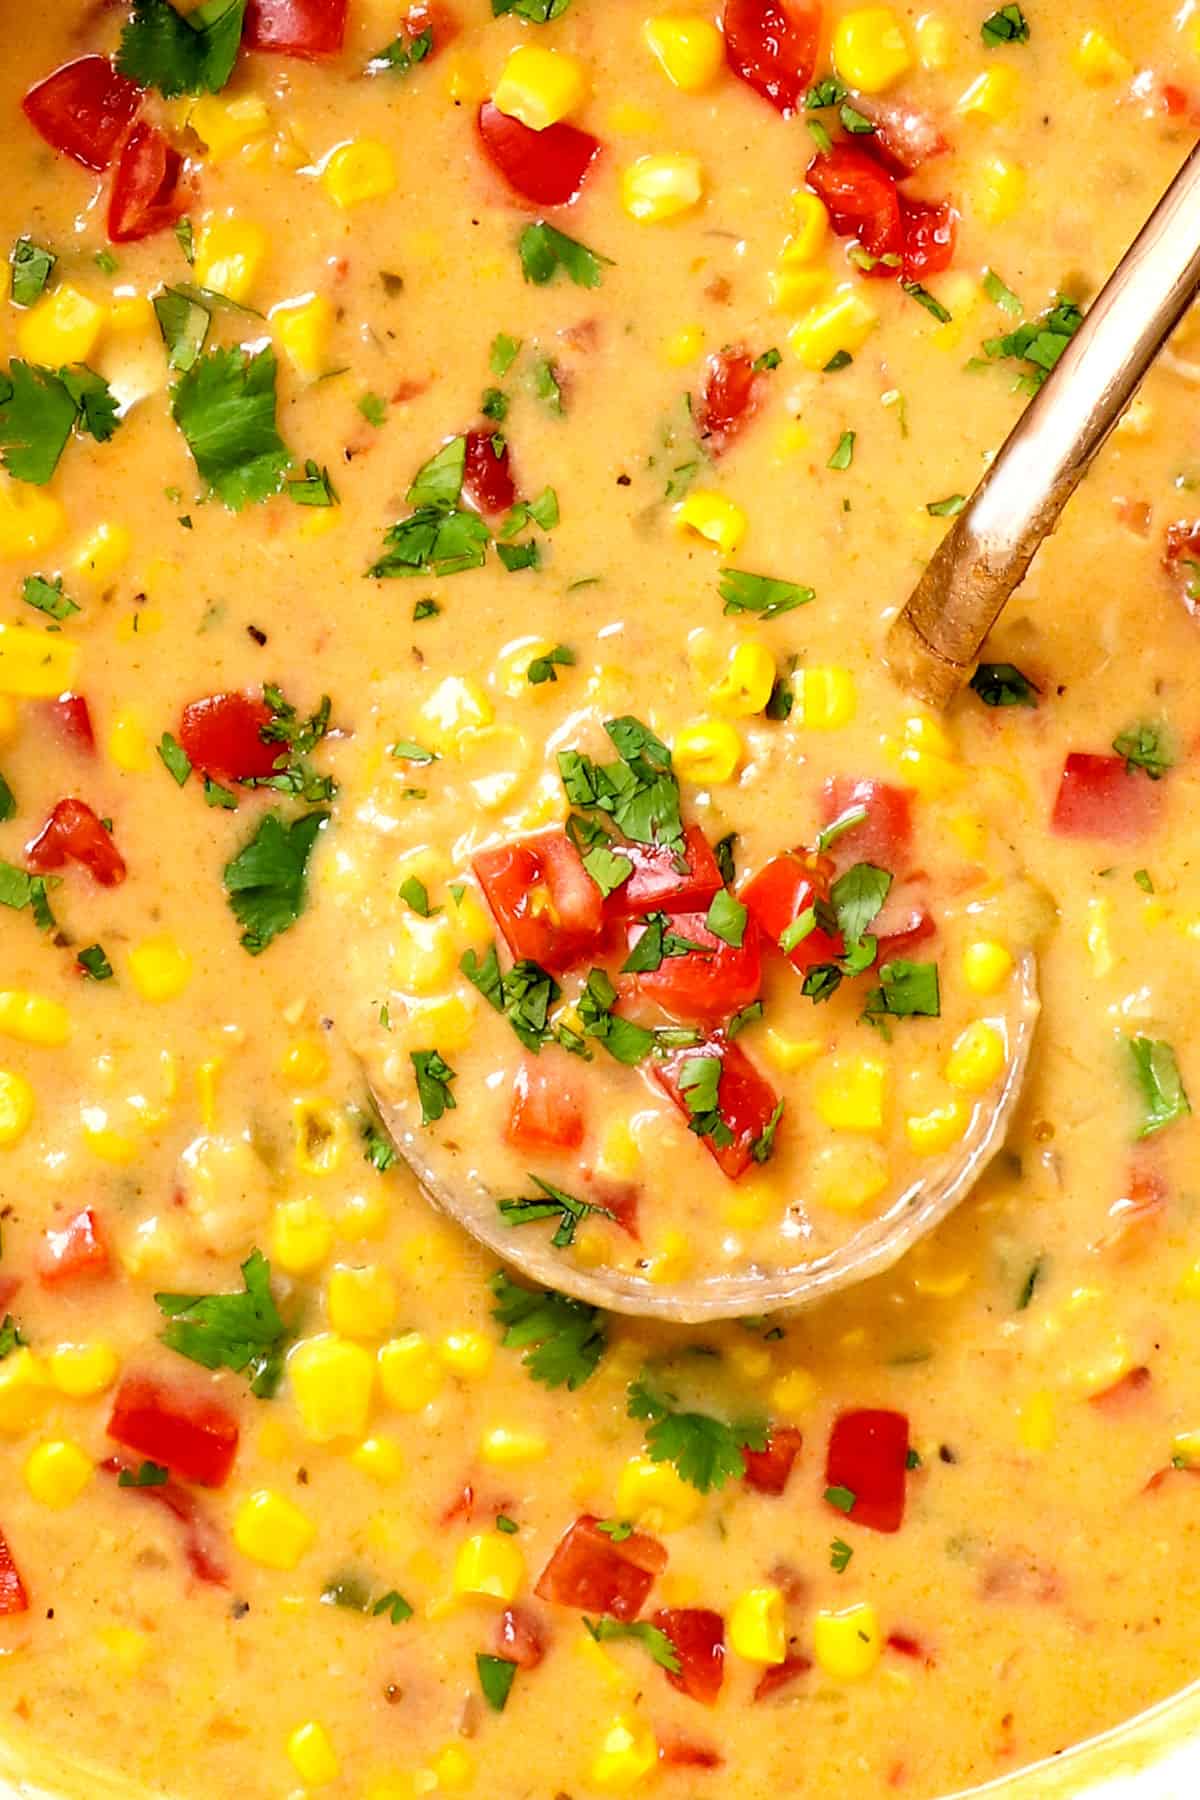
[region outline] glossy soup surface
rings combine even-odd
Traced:
[[[251,0],[180,17],[165,2],[2,4],[0,247],[14,246],[0,317],[0,1207],[0,1731],[185,1800],[252,1794],[386,1800],[451,1791],[500,1799],[942,1795],[1062,1750],[1176,1690],[1194,1675],[1200,1451],[1197,977],[1200,931],[1197,815],[1200,333],[1186,322],[994,634],[975,684],[936,722],[898,692],[878,655],[885,625],[1187,149],[1200,108],[1200,19],[1142,5],[871,8],[788,0],[656,13],[642,0],[436,0]],[[884,1278],[803,1315],[655,1328],[531,1291],[421,1198],[374,1110],[496,1230],[649,1292],[806,1263],[845,1243],[914,1184],[942,1179],[997,1103],[1030,951],[1044,1002],[1030,1079],[1006,1147],[964,1207]]]

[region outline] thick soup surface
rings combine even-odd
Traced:
[[[176,1797],[591,1799],[604,1794],[929,1800],[1056,1753],[1175,1691],[1195,1674],[1200,1451],[1197,993],[1200,693],[1199,328],[1185,322],[997,628],[973,683],[940,720],[901,695],[879,657],[885,626],[1193,140],[1200,107],[1200,23],[1188,8],[941,0],[934,10],[763,0],[669,10],[624,0],[211,0],[186,16],[164,0],[2,1],[0,246],[11,247],[0,320],[0,1733]],[[423,1199],[382,1125],[501,1242],[536,1244],[565,1284],[598,1272],[645,1296],[814,1264],[960,1162],[996,1110],[1034,956],[1043,1004],[1030,1077],[1006,1145],[962,1209],[880,1279],[809,1311],[694,1327],[644,1324],[523,1283]]]

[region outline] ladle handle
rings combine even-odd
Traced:
[[[1010,433],[987,474],[939,546],[888,634],[885,657],[900,683],[932,706],[944,707],[973,670],[983,641],[1154,359],[1200,289],[1200,147],[1196,146],[1090,309],[1060,361]]]

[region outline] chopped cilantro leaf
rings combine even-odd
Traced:
[[[507,417],[510,403],[508,398],[500,388],[491,386],[484,390],[480,409],[484,416],[501,425]]]
[[[112,966],[101,945],[97,943],[78,952],[76,962],[86,978],[97,981],[112,980],[114,973]]]
[[[852,1490],[843,1486],[828,1486],[824,1491],[824,1499],[838,1510],[849,1515],[857,1501],[857,1494]]]
[[[830,1548],[830,1567],[837,1573],[843,1573],[847,1567],[853,1555],[853,1550],[851,1546],[839,1538],[835,1538],[832,1542]]]
[[[742,947],[748,916],[746,906],[723,887],[713,898],[707,912],[705,922],[708,928],[713,934],[732,947],[738,948]]]
[[[1031,1303],[1043,1270],[1044,1259],[1040,1255],[1032,1263],[1019,1291],[1015,1308],[1019,1311],[1026,1310]]]
[[[408,578],[424,575],[443,577],[483,566],[490,535],[486,522],[475,512],[457,508],[447,511],[434,507],[422,507],[386,531],[384,553],[368,571],[370,577],[381,579]],[[414,618],[432,617],[438,609],[433,601],[420,601],[414,611]]]
[[[260,1399],[273,1395],[283,1370],[283,1346],[288,1334],[270,1291],[270,1264],[257,1248],[240,1267],[245,1291],[204,1295],[159,1292],[153,1298],[168,1321],[161,1335],[169,1348],[212,1371],[224,1367],[236,1373],[249,1371],[251,1390]]]
[[[378,395],[372,392],[367,392],[356,401],[357,409],[363,418],[374,427],[381,428],[387,418],[387,403]]]
[[[480,1688],[489,1707],[496,1712],[504,1712],[517,1671],[517,1663],[493,1654],[477,1653],[475,1659]]]
[[[80,610],[79,606],[64,593],[63,578],[59,575],[52,583],[37,574],[25,578],[22,587],[22,598],[24,602],[58,621],[62,621]]]
[[[550,358],[542,356],[536,359],[529,369],[529,382],[532,392],[553,414],[561,416],[564,410],[562,388],[554,365]]]
[[[112,437],[119,423],[115,398],[106,381],[84,364],[76,364],[59,370],[59,377],[77,408],[76,428],[100,443],[105,443]]]
[[[399,896],[421,918],[429,918],[442,911],[440,907],[430,907],[428,891],[424,883],[417,876],[408,876],[400,885],[398,890]]]
[[[18,360],[11,361],[7,378],[0,376],[0,446],[4,466],[15,479],[36,485],[45,485],[51,478],[79,416],[79,409],[64,380],[52,370]]]
[[[410,1052],[421,1109],[421,1124],[427,1126],[440,1120],[447,1110],[456,1110],[456,1101],[449,1085],[457,1078],[455,1072],[437,1050]]]
[[[744,1449],[760,1451],[766,1447],[768,1432],[766,1422],[758,1417],[729,1422],[705,1413],[675,1410],[674,1396],[652,1386],[646,1370],[627,1389],[627,1409],[629,1417],[647,1422],[646,1449],[652,1461],[672,1463],[680,1477],[703,1493],[722,1487],[729,1479],[740,1479],[745,1473]]]
[[[437,453],[420,467],[406,494],[406,503],[415,508],[435,508],[448,511],[457,503],[461,490],[465,471],[466,441],[465,436],[457,436],[447,441]]]
[[[165,98],[221,91],[230,79],[240,43],[247,0],[206,0],[185,16],[166,0],[134,0],[132,17],[124,27],[115,63],[120,73],[144,87],[156,88]]]
[[[864,821],[867,817],[867,809],[865,805],[857,805],[846,809],[820,831],[816,841],[816,849],[818,853],[824,853],[845,833]]]
[[[58,259],[53,253],[23,236],[15,242],[9,256],[11,275],[10,297],[15,305],[25,308],[33,306],[46,289]]]
[[[983,21],[981,28],[982,41],[989,47],[1007,43],[1023,44],[1029,41],[1030,29],[1028,22],[1019,4],[1010,3],[1002,6]]]
[[[411,740],[400,739],[389,747],[388,754],[394,759],[420,765],[429,765],[439,760],[438,754]]]
[[[440,614],[441,608],[438,602],[428,597],[420,600],[415,604],[412,616],[414,622],[420,622],[428,618],[435,617]]]
[[[578,1224],[586,1217],[594,1214],[609,1218],[614,1216],[607,1207],[579,1200],[532,1173],[530,1178],[545,1198],[527,1197],[498,1200],[498,1210],[505,1223],[513,1227],[556,1217],[558,1225],[551,1239],[552,1245],[557,1248],[569,1247],[573,1241]]]
[[[489,356],[489,366],[491,371],[498,379],[502,379],[509,372],[521,349],[521,340],[504,333],[498,333],[492,343]]]
[[[396,1164],[397,1153],[390,1139],[370,1112],[363,1114],[360,1125],[360,1135],[362,1139],[364,1157],[379,1173],[384,1173]]]
[[[389,73],[399,76],[407,75],[415,67],[430,56],[434,48],[434,32],[428,27],[410,37],[402,33],[395,38],[383,49],[371,57],[367,65],[367,73],[373,75]]]
[[[0,1361],[4,1360],[26,1341],[12,1316],[6,1313],[0,1325]]]
[[[1158,781],[1174,766],[1175,758],[1165,746],[1163,728],[1151,723],[1143,723],[1118,735],[1112,742],[1113,751],[1125,760],[1127,774],[1141,769],[1152,781]]]
[[[473,948],[463,953],[460,969],[494,1009],[504,1014],[525,1048],[536,1052],[555,1035],[548,1023],[550,1008],[559,997],[560,989],[553,977],[537,963],[529,959],[517,960],[507,972],[501,972],[496,947],[492,942],[481,962]]]
[[[390,1590],[372,1604],[371,1611],[374,1617],[387,1616],[394,1626],[405,1622],[413,1616],[413,1607],[397,1590]]]
[[[1137,886],[1144,892],[1148,894],[1154,894],[1155,890],[1153,879],[1145,868],[1141,868],[1133,872],[1133,878]]]
[[[607,898],[633,875],[633,865],[629,858],[610,848],[606,842],[597,842],[583,854],[583,864],[589,875],[599,888],[603,897]]]
[[[177,221],[173,228],[174,234],[185,260],[190,267],[195,264],[195,253],[194,232],[191,219],[186,216]]]
[[[164,765],[176,783],[181,786],[186,783],[192,771],[192,764],[186,752],[171,733],[164,732],[157,747],[157,752]]]
[[[981,663],[976,669],[969,685],[983,703],[990,707],[1004,707],[1017,706],[1036,708],[1038,704],[1038,690],[1033,682],[1014,665],[1006,663]]]
[[[598,811],[610,816],[622,835],[638,843],[677,844],[683,836],[679,791],[667,746],[637,719],[626,716],[605,721],[605,729],[621,757],[619,762],[600,765],[577,751],[558,752],[558,766],[569,801],[583,812]]]
[[[543,221],[537,221],[524,228],[517,244],[525,281],[537,285],[544,285],[550,282],[560,270],[576,285],[594,290],[601,284],[603,266],[612,262]]]
[[[720,839],[714,847],[714,855],[723,884],[732,887],[736,879],[735,847],[737,839],[737,833],[728,833]]]
[[[751,612],[765,621],[811,602],[815,596],[815,589],[735,569],[724,569],[720,572],[719,593],[724,603],[723,611],[727,616]]]
[[[831,470],[844,471],[852,465],[856,436],[856,431],[844,430],[833,453],[829,458],[826,466]]]
[[[289,481],[287,485],[288,496],[296,503],[307,507],[328,508],[339,504],[339,497],[332,483],[328,468],[317,464],[313,459],[306,459],[303,478]]]
[[[118,1475],[118,1487],[142,1488],[166,1485],[170,1478],[169,1468],[149,1460],[144,1460],[136,1470],[122,1468]]]
[[[1153,1135],[1192,1111],[1178,1067],[1174,1050],[1169,1043],[1139,1035],[1127,1040],[1135,1080],[1143,1105],[1143,1119],[1135,1135],[1140,1139]]]
[[[533,1379],[550,1388],[565,1387],[573,1393],[591,1377],[607,1347],[606,1318],[601,1310],[556,1292],[532,1290],[512,1281],[502,1270],[492,1276],[493,1319],[504,1328],[503,1347],[525,1351],[521,1360]]]
[[[925,511],[932,517],[954,517],[962,511],[966,504],[966,496],[957,493],[948,496],[940,500],[926,503]]]
[[[167,287],[153,297],[153,306],[162,339],[167,351],[169,367],[184,373],[194,366],[204,349],[211,325],[211,310],[182,289]]]
[[[542,24],[555,20],[567,10],[572,0],[492,0],[492,15],[496,17],[512,14],[531,23]]]
[[[573,666],[577,660],[574,650],[560,643],[544,655],[533,658],[526,669],[526,678],[532,686],[557,681],[557,668]]]
[[[171,411],[188,444],[202,479],[227,507],[236,511],[251,503],[263,501],[278,492],[292,460],[276,428],[276,357],[270,346],[253,354],[237,349],[218,349],[200,356],[172,387]]]
[[[949,309],[921,284],[913,280],[903,279],[900,284],[902,291],[919,304],[940,323],[949,323],[952,317]]]
[[[724,1059],[718,1055],[697,1055],[683,1059],[678,1072],[678,1088],[690,1115],[688,1128],[698,1136],[709,1138],[717,1148],[726,1148],[734,1142],[733,1133],[720,1111],[719,1091]]]
[[[612,1012],[618,996],[614,985],[605,971],[594,967],[589,974],[583,991],[576,1004],[586,1035],[601,1042],[614,1058],[627,1066],[637,1066],[654,1048],[655,1037],[652,1031]]]
[[[1034,319],[1025,321],[1009,334],[984,340],[982,347],[987,361],[1012,360],[1024,366],[1015,386],[1029,395],[1037,391],[1060,359],[1083,320],[1082,310],[1073,302],[1059,295],[1053,306]]]
[[[879,971],[879,985],[869,991],[864,1010],[865,1016],[870,1019],[886,1014],[893,1017],[940,1017],[940,997],[938,971],[936,963],[919,963],[898,959],[882,965]]]
[[[635,1527],[632,1521],[612,1518],[597,1521],[596,1530],[608,1537],[613,1544],[627,1541],[633,1535]]]
[[[520,544],[496,543],[497,556],[507,572],[512,573],[540,566],[540,548],[536,541],[531,540]],[[545,659],[539,659],[539,667],[545,666]],[[557,679],[551,674],[549,679]]]
[[[847,950],[861,942],[869,926],[881,910],[892,884],[891,874],[867,862],[854,865],[835,881],[830,891],[830,901],[836,917],[838,928],[846,939]]]
[[[677,1675],[680,1669],[680,1658],[671,1640],[663,1630],[647,1620],[623,1621],[610,1617],[602,1617],[594,1620],[585,1616],[583,1620],[586,1629],[595,1641],[631,1640],[639,1643],[648,1651],[655,1664]]]
[[[240,941],[249,954],[258,955],[281,933],[294,925],[306,905],[306,867],[316,836],[330,815],[325,811],[312,811],[289,823],[280,812],[266,813],[250,839],[224,869],[223,878],[232,911],[243,929]]]
[[[1015,316],[1019,316],[1023,310],[1020,300],[995,271],[989,267],[985,271],[982,282],[983,289],[988,298],[1005,311]]]
[[[765,1015],[762,1000],[756,1000],[741,1009],[730,1018],[725,1028],[726,1039],[732,1042],[747,1026],[760,1020]]]

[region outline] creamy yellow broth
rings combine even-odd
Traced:
[[[124,415],[109,443],[75,434],[49,484],[0,487],[0,768],[15,798],[0,853],[12,870],[64,796],[108,819],[128,875],[110,888],[69,859],[48,892],[57,927],[4,911],[0,1065],[3,1308],[25,1341],[0,1340],[1,1532],[29,1605],[1,1616],[3,1730],[187,1800],[251,1793],[385,1800],[446,1791],[496,1796],[944,1794],[1054,1753],[1174,1692],[1195,1674],[1198,1241],[1194,1123],[1177,1094],[1153,1136],[1127,1039],[1171,1046],[1183,1091],[1195,1092],[1197,686],[1186,567],[1160,568],[1166,526],[1193,515],[1195,340],[1184,327],[987,646],[1038,685],[1038,707],[989,708],[969,692],[935,725],[897,691],[877,656],[882,630],[946,525],[928,506],[970,491],[1024,403],[1011,360],[968,370],[981,345],[1067,295],[1085,305],[1192,143],[1196,21],[1144,7],[1026,7],[1029,41],[985,46],[982,6],[895,13],[905,67],[883,93],[935,119],[949,144],[904,189],[960,210],[952,266],[927,280],[949,322],[847,262],[842,238],[817,243],[798,288],[773,287],[814,140],[716,62],[697,92],[674,87],[644,41],[645,4],[576,0],[545,26],[456,0],[457,33],[406,74],[362,72],[400,28],[402,8],[351,0],[343,53],[313,61],[243,52],[221,94],[144,103],[192,159],[194,269],[172,230],[107,246],[106,185],[34,134],[19,100],[62,61],[115,51],[125,12],[72,4],[6,16],[0,244],[26,237],[57,254],[48,299],[70,285],[97,308],[83,350],[4,301],[0,350],[52,368],[83,360],[111,383]],[[786,1102],[774,1156],[730,1182],[646,1071],[540,1050],[587,1097],[584,1141],[534,1160],[502,1139],[521,1044],[458,969],[501,936],[470,866],[487,846],[562,828],[561,749],[605,755],[603,721],[631,714],[674,747],[684,822],[736,839],[739,884],[784,848],[813,845],[828,777],[868,777],[913,789],[914,855],[935,921],[941,1017],[893,1019],[890,1042],[857,1020],[872,974],[817,1006],[773,951],[743,1049]],[[1044,1008],[1030,1081],[1011,1140],[967,1204],[886,1278],[804,1315],[686,1330],[596,1318],[606,1344],[572,1389],[540,1383],[494,1318],[496,1261],[431,1210],[376,1132],[368,1076],[438,1156],[454,1152],[492,1196],[528,1194],[531,1172],[582,1198],[598,1177],[638,1193],[638,1239],[593,1214],[563,1259],[625,1269],[655,1288],[842,1241],[935,1153],[908,1122],[989,1103],[995,1078],[956,1089],[946,1059],[973,1021],[1005,1018],[1009,958],[1036,946]],[[340,505],[301,508],[287,492],[234,513],[206,491],[168,402],[173,381],[148,297],[184,281],[234,288],[253,312],[214,308],[208,347],[277,347],[279,432],[296,461],[327,468]],[[479,419],[484,389],[501,387],[518,493],[558,495],[539,568],[390,581],[366,578],[421,466]],[[587,80],[570,118],[604,143],[576,205],[545,216],[607,261],[598,288],[523,281],[516,238],[532,220],[482,158],[473,118],[521,43],[577,57]],[[638,1613],[703,1607],[724,1620],[723,1688],[711,1710],[669,1683],[644,1640],[590,1637],[599,1612],[533,1594],[558,1543],[582,1514],[653,1537],[667,1557]],[[329,695],[331,728],[307,757],[330,802],[230,786],[237,808],[205,804],[198,772],[178,787],[155,750],[191,700],[271,683],[306,717]],[[100,1464],[154,1460],[107,1430],[131,1375],[216,1403],[239,1437],[216,1486],[172,1480],[225,1584],[199,1578],[184,1522]],[[272,1399],[169,1348],[156,1293],[233,1294],[254,1251],[266,1258],[290,1357]],[[744,540],[728,554],[679,528],[665,484],[692,455],[683,401],[724,346],[780,351],[748,426],[692,483],[744,514]],[[639,1380],[729,1427],[736,1471],[765,1431],[803,1442],[780,1495],[728,1474],[705,1492],[650,1456],[628,1389]],[[288,823],[325,809],[300,916],[257,956],[245,953],[221,875],[273,809]],[[1140,837],[1059,835],[1050,822],[1065,755],[1099,753],[1143,722],[1161,729],[1170,768],[1131,771],[1123,800],[1157,810]],[[910,1446],[900,1529],[873,1530],[826,1472],[834,1421],[865,1407],[904,1416]],[[668,223],[629,217],[624,172],[660,153],[698,158],[703,195]],[[744,644],[759,644],[796,697],[786,720],[713,697]],[[89,1207],[101,1224],[108,1272],[46,1283],[47,1236]],[[721,612],[723,567],[812,587],[812,601],[766,621]],[[495,1710],[475,1657],[502,1658],[510,1603],[545,1647]],[[840,370],[809,313],[839,283],[876,315]],[[454,1069],[455,1110],[420,1126],[410,1056],[436,1048]],[[726,777],[695,778],[681,747],[696,720],[737,737]],[[37,696],[86,695],[96,752],[66,743]],[[375,194],[346,207],[330,153],[364,142]],[[21,598],[36,574],[77,602],[58,630]],[[867,1059],[881,1122],[838,1118]],[[439,912],[426,931],[398,890],[414,874]],[[576,658],[536,685],[525,665],[561,644]],[[562,384],[561,417],[532,390],[544,357]],[[840,4],[827,9],[813,79],[826,75]],[[523,346],[502,378],[488,366],[498,332]],[[311,340],[277,308],[318,297]],[[114,978],[84,979],[77,954],[98,944]],[[980,943],[1005,953],[972,985],[968,952]],[[803,1659],[772,1695],[753,1694],[782,1658]]]

